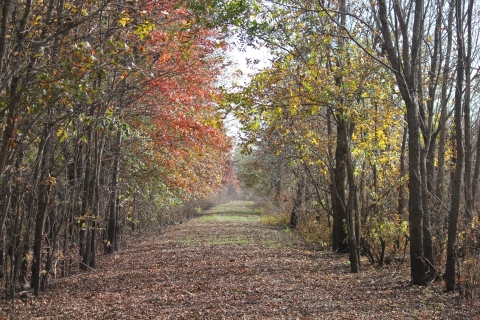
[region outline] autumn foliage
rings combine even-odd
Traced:
[[[0,267],[5,279],[6,296],[12,297],[23,287],[33,286],[36,295],[47,288],[51,279],[69,276],[78,269],[90,270],[96,266],[96,257],[100,251],[111,253],[118,248],[117,238],[128,230],[148,226],[163,226],[190,217],[207,204],[201,201],[227,184],[230,171],[230,142],[216,107],[223,100],[216,87],[216,80],[223,62],[224,36],[217,30],[199,23],[201,16],[177,1],[10,1],[2,2],[0,34],[0,110],[3,132],[0,147],[0,193],[3,200],[0,218]]]
[[[474,1],[443,1],[439,2],[378,0],[373,2],[339,1],[300,1],[282,2],[232,1],[221,13],[228,17],[233,11],[237,17],[229,20],[250,44],[268,47],[272,64],[254,76],[250,84],[232,89],[228,105],[242,124],[244,157],[239,159],[240,177],[244,185],[268,197],[290,217],[288,226],[299,230],[318,243],[339,253],[348,253],[351,272],[360,273],[362,260],[380,266],[397,262],[408,264],[413,285],[428,286],[432,281],[445,280],[446,291],[458,291],[465,297],[478,297],[479,278],[478,241],[478,189],[480,173],[480,136],[478,132],[478,111],[472,106],[478,94],[475,89],[478,84],[474,69],[478,60],[477,49],[478,17]],[[287,199],[287,207],[279,199]]]
[[[151,33],[146,50],[152,55],[160,51],[160,56],[152,68],[153,75],[160,75],[149,80],[146,93],[141,100],[149,112],[153,113],[151,125],[147,131],[152,140],[150,147],[154,149],[156,161],[168,171],[166,179],[169,186],[180,188],[190,195],[202,197],[216,190],[222,180],[222,173],[226,169],[230,143],[223,130],[222,120],[216,110],[217,102],[222,98],[214,85],[216,78],[220,72],[221,57],[218,52],[224,45],[217,31],[206,29],[192,23],[191,12],[184,9],[176,9],[169,15],[173,32],[156,31]]]

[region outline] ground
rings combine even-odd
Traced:
[[[480,319],[480,308],[478,304],[460,299],[457,294],[446,294],[441,291],[441,283],[426,287],[411,286],[405,270],[394,267],[377,269],[364,263],[358,275],[350,274],[346,256],[313,251],[288,229],[279,229],[262,224],[259,215],[250,202],[236,201],[216,207],[193,220],[168,228],[165,233],[138,238],[115,254],[101,258],[97,270],[56,282],[39,298],[31,297],[3,302],[0,313],[1,318],[16,319],[476,319]]]

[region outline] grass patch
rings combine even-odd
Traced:
[[[218,245],[222,246],[223,245],[227,246],[230,245],[245,245],[250,244],[253,242],[252,241],[244,237],[240,236],[233,236],[229,237],[211,238],[210,238],[208,242],[209,245],[213,246]]]
[[[214,222],[235,223],[252,223],[257,222],[261,219],[257,216],[245,214],[211,214],[209,215],[205,215],[198,218],[197,221],[206,222]]]
[[[196,246],[200,245],[213,246],[222,246],[243,245],[253,244],[252,240],[242,236],[238,235],[233,235],[231,236],[212,236],[208,238],[204,239],[200,239],[188,236],[186,238],[179,240],[180,243],[187,246]]]
[[[288,222],[289,215],[285,214],[265,215],[262,207],[251,201],[233,201],[214,207],[201,213],[199,217],[191,222],[201,228],[207,228],[212,230],[210,234],[202,237],[197,237],[187,236],[182,239],[176,241],[186,246],[225,246],[248,245],[255,245],[266,246],[276,248],[289,247],[293,247],[297,240],[286,226]],[[271,225],[281,226],[284,232],[273,231],[268,228],[262,232],[262,227],[253,225],[261,223]]]
[[[274,248],[289,248],[294,247],[296,243],[295,239],[285,240],[287,239],[254,239],[250,238],[240,235],[233,235],[217,236],[213,236],[206,238],[196,238],[188,236],[177,241],[186,246],[225,246],[248,245],[263,245]]]
[[[227,213],[234,214],[240,213],[243,214],[259,214],[253,207],[256,202],[250,201],[230,201],[230,202],[219,205],[212,208],[204,212],[204,214],[229,214]]]
[[[253,208],[256,202],[250,201],[232,201],[214,207],[206,211],[201,214],[197,221],[202,222],[209,222],[232,223],[255,223],[260,221],[259,214],[259,210]]]

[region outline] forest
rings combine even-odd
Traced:
[[[298,229],[318,245],[349,256],[351,272],[358,273],[362,255],[372,264],[381,266],[404,260],[404,253],[408,252],[412,285],[424,286],[436,280],[445,281],[445,291],[461,290],[462,295],[473,297],[478,287],[478,200],[480,135],[478,112],[478,7],[473,1],[341,1],[268,1],[245,6],[245,14],[255,17],[238,21],[239,28],[244,30],[248,41],[267,46],[272,52],[272,65],[256,74],[250,83],[230,92],[227,105],[242,124],[243,157],[237,156],[238,177],[245,185],[268,197],[281,208],[289,198],[293,204],[285,207],[284,224]]]
[[[0,272],[1,298],[9,302],[31,291],[36,298],[60,280],[97,272],[99,263],[113,268],[123,246],[133,235],[161,233],[200,215],[219,203],[241,197],[255,200],[264,223],[295,233],[312,248],[347,258],[348,271],[355,275],[366,269],[396,266],[408,269],[409,285],[416,288],[440,283],[443,290],[470,301],[478,301],[480,274],[479,245],[480,122],[478,100],[480,8],[473,0],[328,0],[1,0],[0,5]],[[233,49],[242,52],[254,47],[259,56],[247,60],[253,70],[263,58],[268,64],[251,73],[247,82],[239,81],[245,70],[229,71],[236,66],[228,56]],[[226,119],[234,118],[238,136],[229,135]]]
[[[225,48],[225,41],[218,31],[196,22],[196,13],[173,1],[27,1],[3,1],[0,32],[0,77],[2,129],[0,165],[1,197],[0,235],[1,249],[0,259],[6,297],[13,297],[19,284],[30,282],[36,296],[47,287],[51,277],[66,277],[80,269],[87,270],[95,268],[97,255],[103,251],[107,254],[117,250],[117,237],[126,230],[141,224],[165,225],[193,214],[196,207],[202,207],[201,200],[224,185],[232,173],[229,157],[231,143],[225,132],[217,106],[221,98],[219,89],[214,85],[222,64],[221,54]]]

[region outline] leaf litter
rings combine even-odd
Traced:
[[[442,292],[442,283],[435,283],[428,287],[410,286],[407,268],[375,268],[363,263],[359,275],[350,274],[346,255],[314,251],[293,233],[261,224],[259,217],[245,202],[235,201],[212,209],[199,218],[171,227],[164,233],[151,234],[130,242],[115,254],[102,257],[96,270],[58,281],[37,299],[30,295],[14,301],[4,301],[0,311],[0,317],[6,319],[480,319],[480,307],[477,301],[465,301],[456,294]]]

